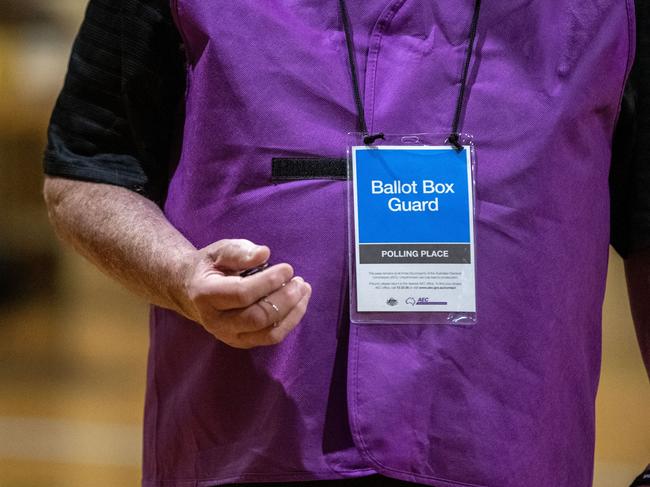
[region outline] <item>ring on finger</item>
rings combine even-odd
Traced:
[[[270,301],[267,297],[265,297],[261,299],[261,301],[269,305],[278,315],[280,314],[280,310],[278,306],[274,303]],[[279,326],[279,322],[278,321],[274,321],[272,325],[275,328]]]

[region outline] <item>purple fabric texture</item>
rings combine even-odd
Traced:
[[[168,218],[198,248],[223,238],[245,238],[271,247],[273,263],[288,262],[313,286],[313,298],[303,323],[280,345],[243,351],[226,347],[198,326],[165,309],[153,309],[145,428],[143,484],[148,487],[207,486],[235,482],[277,482],[354,477],[375,473],[434,486],[520,487],[526,485],[589,487],[592,481],[595,397],[600,367],[600,322],[608,253],[608,177],[611,140],[624,82],[632,60],[634,32],[631,0],[570,0],[483,2],[461,131],[474,135],[477,151],[477,207],[476,240],[478,325],[467,327],[439,325],[349,325],[347,308],[346,183],[321,179],[271,184],[272,157],[345,157],[346,133],[356,129],[356,115],[344,37],[336,0],[235,1],[175,0],[172,5],[189,54],[186,114],[181,157],[174,169],[165,208]],[[369,130],[391,133],[447,132],[452,121],[473,5],[472,0],[348,0]]]

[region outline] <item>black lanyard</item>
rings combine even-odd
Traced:
[[[358,123],[357,128],[364,136],[364,144],[370,145],[379,139],[384,139],[384,134],[380,132],[375,134],[369,134],[363,104],[360,92],[356,62],[353,34],[346,5],[345,0],[339,0],[340,13],[345,33],[347,48],[352,79],[353,92],[357,111]],[[460,142],[459,126],[464,104],[468,73],[473,53],[480,10],[481,0],[475,0],[474,8],[465,59],[460,82],[460,88],[450,134],[446,140],[458,150],[462,149]]]

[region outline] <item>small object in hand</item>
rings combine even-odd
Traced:
[[[246,270],[245,270],[238,275],[241,277],[248,277],[258,273],[261,272],[269,267],[269,263],[267,262],[263,264]]]

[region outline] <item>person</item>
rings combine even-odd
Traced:
[[[143,486],[208,486],[237,483],[301,484],[319,480],[341,485],[525,486],[585,487],[592,484],[595,398],[600,362],[600,323],[610,235],[608,185],[611,164],[612,242],[626,259],[633,309],[646,365],[650,365],[648,213],[648,151],[642,142],[650,127],[648,86],[647,4],[637,4],[637,60],[634,70],[634,7],[631,0],[528,2],[437,1],[217,2],[186,0],[91,0],[73,51],[66,81],[52,116],[45,160],[45,199],[57,233],[110,276],[153,303],[144,433]],[[369,144],[381,144],[380,133],[449,133],[450,144],[462,133],[472,134],[476,150],[476,325],[360,324],[349,320],[346,226],[346,181],[341,169],[349,131],[370,135]],[[246,276],[247,271],[268,263],[269,268]],[[614,150],[611,142],[620,115]]]

